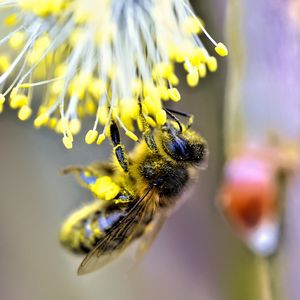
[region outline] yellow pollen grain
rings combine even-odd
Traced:
[[[223,57],[228,55],[228,50],[227,48],[223,43],[219,42],[215,48],[216,53],[221,56]]]
[[[168,90],[170,99],[174,101],[175,102],[176,102],[180,101],[181,97],[181,96],[178,90],[176,89],[178,88],[171,88]]]
[[[198,66],[198,69],[199,75],[202,79],[203,78],[205,77],[207,73],[206,66],[204,63],[200,63]]]
[[[149,116],[145,116],[146,121],[150,126],[155,127],[156,127],[157,124],[156,123],[154,119]]]
[[[56,126],[57,126],[57,122],[58,122],[57,118],[53,117],[49,119],[48,123],[48,127],[53,130],[55,130]]]
[[[126,129],[125,134],[134,141],[138,141],[138,137],[131,131],[127,130]]]
[[[70,119],[69,126],[71,133],[75,135],[79,133],[81,129],[81,121],[79,119],[75,118],[71,120]]]
[[[42,114],[37,117],[34,121],[34,126],[37,128],[41,127],[41,126],[46,124],[48,122],[49,118],[48,114],[44,113],[46,114]]]
[[[177,77],[173,72],[168,79],[171,84],[174,85],[178,85],[179,81],[178,77]]]
[[[4,24],[7,26],[14,26],[16,24],[17,20],[17,14],[13,13],[15,14],[12,14],[6,17],[4,21]]]
[[[0,55],[0,74],[5,72],[10,66],[10,61],[7,55]]]
[[[105,139],[105,134],[101,133],[98,137],[97,142],[95,142],[99,145],[102,144],[102,143]]]
[[[192,16],[188,16],[182,23],[181,26],[184,33],[189,34],[199,34],[201,32],[201,28],[198,19]]]
[[[87,144],[91,144],[95,142],[98,136],[98,132],[95,130],[89,130],[86,135],[85,137],[85,141]]]
[[[207,66],[210,72],[215,72],[217,70],[217,66],[218,67],[216,58],[212,56],[208,57],[206,62],[207,64]]]
[[[187,75],[187,82],[190,87],[194,87],[197,86],[197,85],[199,81],[199,74],[197,70],[196,69],[192,69]]]
[[[5,96],[2,94],[0,94],[0,105],[3,105],[5,101]]]
[[[32,109],[29,106],[25,105],[21,107],[18,113],[18,117],[21,121],[25,121],[26,120],[30,117],[32,113]]]
[[[23,106],[27,104],[28,102],[28,97],[26,95],[20,94],[15,95],[17,96],[11,97],[10,102],[10,107],[13,109],[15,109]]]
[[[166,113],[163,109],[159,111],[156,115],[156,121],[159,126],[160,124],[160,126],[165,124],[167,119]]]
[[[68,136],[64,136],[62,140],[63,143],[66,149],[72,149],[73,145],[72,141],[71,140]]]
[[[23,45],[25,40],[25,33],[23,32],[17,31],[19,32],[14,33],[11,37],[9,41],[9,44],[12,49],[16,49],[16,50],[20,49]]]

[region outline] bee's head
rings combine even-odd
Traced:
[[[161,138],[162,148],[170,157],[176,161],[180,161],[193,164],[198,164],[204,161],[208,153],[206,141],[198,134],[194,131],[188,128],[184,130],[178,127],[176,123],[172,122],[167,122],[161,129],[162,134]]]

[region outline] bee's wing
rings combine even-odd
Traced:
[[[154,203],[151,198],[152,194],[152,187],[146,191],[146,192],[136,203],[126,216],[122,220],[121,222],[112,227],[109,231],[86,256],[80,265],[78,271],[78,275],[81,275],[92,272],[98,269],[115,258],[131,243],[133,238],[140,228],[140,226],[147,214],[145,213],[154,213],[156,205]]]
[[[109,176],[113,175],[115,171],[114,170],[113,165],[109,163],[103,163],[95,162],[85,167],[77,166],[70,166],[63,169],[62,172],[63,175],[69,174],[73,174],[80,185],[86,188],[89,188],[89,185],[95,182],[98,177],[105,176],[105,175]]]
[[[152,245],[166,220],[167,216],[166,212],[161,212],[155,216],[155,218],[146,228],[145,232],[141,238],[140,238],[138,247],[136,251],[136,257],[137,261],[140,261],[141,259]]]

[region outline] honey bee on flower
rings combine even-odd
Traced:
[[[174,63],[182,63],[187,72],[187,81],[190,86],[196,86],[200,78],[206,75],[207,70],[214,72],[217,68],[217,59],[208,53],[198,36],[202,31],[215,46],[215,51],[221,56],[227,55],[227,48],[221,43],[215,42],[205,29],[203,23],[194,13],[188,1],[184,0],[62,0],[1,0],[0,7],[2,26],[0,42],[0,112],[7,101],[12,109],[18,109],[18,116],[21,121],[31,118],[33,107],[38,107],[34,120],[34,127],[46,126],[63,135],[63,143],[69,150],[73,145],[73,135],[80,131],[82,119],[87,116],[94,116],[95,120],[85,139],[88,144],[94,143],[101,144],[107,135],[112,120],[122,128],[127,136],[134,140],[138,139],[134,132],[135,122],[140,126],[138,119],[141,110],[150,126],[162,126],[166,121],[166,112],[163,108],[163,101],[171,100],[176,102],[180,100],[180,94],[176,87],[179,81],[174,69]],[[35,90],[39,90],[39,96],[35,97]]]

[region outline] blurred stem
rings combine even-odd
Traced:
[[[274,292],[272,287],[271,278],[271,270],[268,259],[264,257],[259,257],[258,255],[257,260],[257,262],[258,276],[260,284],[260,299],[263,300],[275,300],[274,296]]]
[[[225,97],[224,120],[224,137],[225,157],[227,158],[231,157],[233,153],[235,153],[241,144],[244,138],[244,124],[241,107],[241,87],[244,73],[245,55],[245,43],[242,32],[243,6],[242,1],[238,0],[228,0],[226,33],[227,37],[227,42],[229,50],[229,59],[228,72]]]

